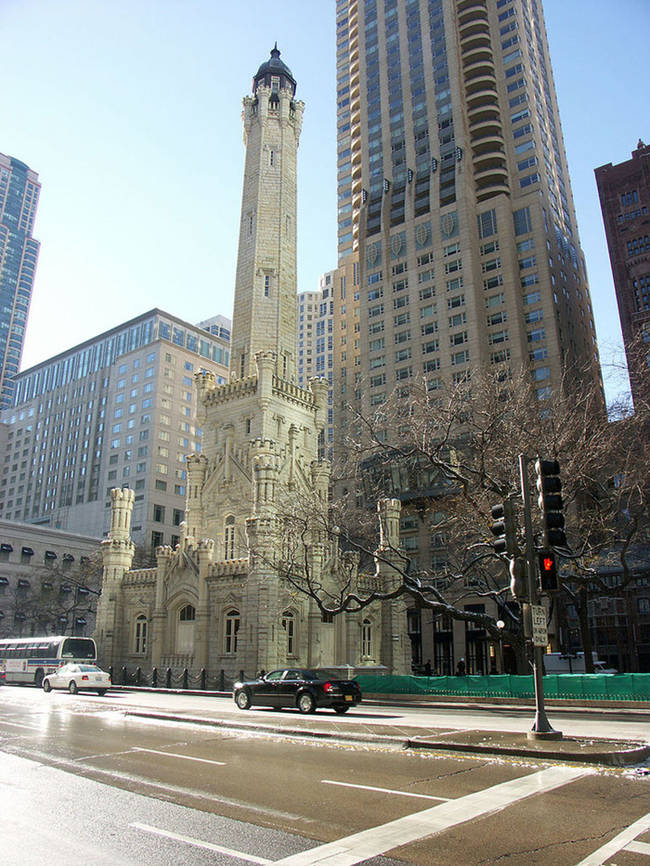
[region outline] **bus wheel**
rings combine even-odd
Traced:
[[[44,676],[44,672],[41,668],[35,672],[34,682],[37,688],[41,688],[43,681]]]

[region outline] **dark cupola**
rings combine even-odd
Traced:
[[[290,70],[287,66],[280,58],[280,52],[276,44],[271,51],[270,59],[261,64],[253,79],[252,90],[255,95],[258,87],[261,85],[268,87],[271,91],[273,95],[278,93],[280,89],[288,89],[293,97],[296,90],[296,82]]]

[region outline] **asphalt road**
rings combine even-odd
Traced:
[[[650,864],[650,779],[630,770],[601,770],[574,765],[446,755],[395,749],[382,744],[311,741],[261,733],[256,728],[278,714],[270,711],[239,712],[229,701],[207,697],[118,693],[101,698],[61,693],[47,695],[33,688],[0,688],[0,768],[1,862],[10,866],[83,862],[87,864],[273,863],[297,866],[406,863],[425,866],[475,864]],[[323,712],[308,718],[321,726],[386,720],[386,725],[421,726],[423,709],[364,706],[342,718]],[[125,711],[139,705],[195,714],[209,710],[225,722],[246,719],[249,729],[216,728],[135,718]],[[487,718],[491,729],[498,723],[517,731],[530,727],[526,714],[444,710],[444,723],[469,726]],[[613,736],[648,736],[648,724],[629,716],[627,721],[577,717],[562,716],[562,727],[592,728],[613,725]]]

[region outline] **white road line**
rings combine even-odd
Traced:
[[[600,848],[578,863],[577,866],[602,866],[609,858],[623,849],[632,850],[628,847],[630,843],[638,845],[647,843],[632,843],[636,837],[650,828],[650,813],[647,813]],[[649,853],[646,851],[641,851],[637,853]]]
[[[448,802],[451,798],[422,794],[421,793],[409,792],[379,787],[370,786],[323,779],[320,783],[352,788],[391,794],[409,797]]]
[[[385,853],[399,846],[439,833],[452,827],[496,812],[524,798],[562,786],[594,771],[568,767],[552,767],[547,769],[470,794],[341,839],[277,861],[275,866],[316,866],[322,864],[329,866],[353,866],[365,860]]]
[[[0,724],[3,725],[17,727],[23,729],[27,729],[39,731],[43,731],[43,728],[39,726],[25,724],[19,723],[14,723],[10,722],[0,719]]]
[[[133,747],[132,751],[146,752],[163,756],[179,758],[181,759],[206,763],[221,766],[226,766],[225,762],[216,761],[208,759],[205,759],[176,753],[172,753],[145,748]]]
[[[129,826],[140,830],[207,850],[227,855],[249,863],[258,864],[261,866],[269,866],[273,861],[240,852],[218,845],[160,829],[148,825],[137,823],[131,823]]]
[[[625,846],[624,851],[631,851],[629,852],[644,854],[650,856],[650,843],[634,841]]]

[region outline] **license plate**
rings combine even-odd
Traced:
[[[351,702],[353,701],[353,696],[351,695],[346,695],[345,698],[346,701]]]

